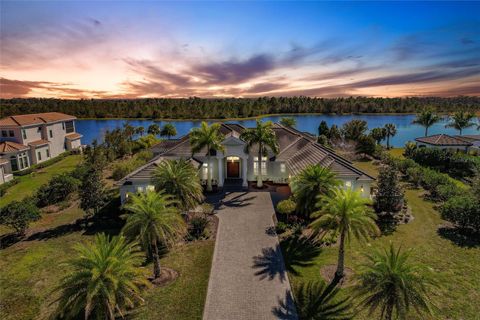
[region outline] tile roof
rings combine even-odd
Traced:
[[[20,151],[29,149],[29,147],[24,145],[9,141],[5,141],[0,143],[0,153],[8,153]]]
[[[69,140],[75,140],[80,138],[84,136],[78,133],[71,133],[66,135],[65,134],[65,138]]]
[[[480,135],[463,135],[461,136],[457,135],[456,138],[467,141],[468,142],[473,142],[480,141]]]
[[[45,145],[49,143],[49,141],[41,139],[39,140],[33,141],[28,143],[28,145],[35,146],[40,146]]]
[[[432,145],[443,146],[471,146],[472,144],[462,139],[444,134],[436,134],[438,135],[434,135],[425,137],[416,138],[415,140],[418,142],[424,143]]]
[[[76,117],[62,113],[56,112],[49,112],[45,113],[30,114],[20,115],[15,115],[7,117],[0,119],[0,125],[17,126],[23,126],[49,123],[64,120],[72,120],[76,119]]]

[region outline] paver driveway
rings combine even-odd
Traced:
[[[269,192],[235,192],[226,195],[217,206],[218,210],[219,224],[216,243],[204,312],[204,320],[267,319],[297,319],[295,309],[290,292],[290,286],[277,238],[273,231],[273,218],[274,211]]]

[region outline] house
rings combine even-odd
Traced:
[[[317,143],[315,138],[310,135],[275,123],[273,128],[279,144],[279,151],[278,155],[270,154],[259,159],[257,147],[251,148],[249,153],[245,153],[245,142],[240,139],[241,133],[246,129],[238,124],[227,124],[221,123],[220,131],[224,136],[223,144],[225,148],[224,152],[217,151],[215,155],[211,155],[211,164],[207,163],[206,150],[202,150],[192,155],[189,136],[188,134],[179,139],[173,140],[166,140],[152,147],[154,158],[148,163],[129,174],[118,182],[120,189],[122,203],[126,198],[128,193],[149,190],[153,190],[152,175],[159,163],[169,159],[189,159],[195,167],[199,169],[201,179],[205,182],[208,176],[208,170],[212,170],[212,177],[220,189],[227,183],[236,182],[244,188],[248,188],[248,183],[256,180],[257,176],[261,170],[264,180],[279,184],[288,184],[291,177],[297,174],[307,166],[311,164],[320,164],[331,169],[343,182],[345,188],[352,188],[361,192],[365,197],[369,197],[374,178],[357,168],[349,161],[338,155],[331,149]]]
[[[0,161],[2,168],[2,175],[4,175],[0,181],[5,180],[5,175],[10,175],[12,172],[23,170],[35,164],[41,163],[55,157],[68,150],[75,150],[81,147],[81,135],[75,132],[75,121],[76,117],[56,112],[50,112],[37,114],[15,115],[0,119]]]
[[[444,134],[436,134],[438,135],[433,135],[425,137],[417,138],[415,140],[418,147],[423,147],[438,148],[446,150],[463,151],[467,152],[471,146],[474,145],[470,142],[465,140],[462,135],[460,138],[459,136],[455,137]]]
[[[456,136],[456,138],[458,138],[470,143],[472,143],[472,146],[469,148],[472,150],[480,151],[480,134],[478,135],[470,135]]]

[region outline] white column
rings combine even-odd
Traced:
[[[224,172],[223,159],[224,158],[217,158],[218,162],[218,185],[219,187],[223,187],[224,181],[223,170]]]
[[[242,186],[244,187],[248,187],[247,175],[248,159],[247,157],[242,157],[242,176],[243,182]]]

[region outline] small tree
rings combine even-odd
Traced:
[[[136,135],[137,134],[141,136],[143,136],[143,135],[145,131],[144,127],[142,126],[138,126],[140,127],[136,127],[134,131]]]
[[[286,216],[288,220],[289,215],[293,213],[296,209],[296,204],[293,200],[289,199],[288,199],[280,201],[277,205],[277,211],[281,214]]]
[[[337,125],[332,125],[330,129],[329,134],[328,136],[331,141],[339,140],[342,138],[342,134],[340,130]]]
[[[65,200],[71,193],[76,192],[78,188],[79,182],[78,180],[67,173],[64,173],[53,176],[51,180],[46,184],[40,187],[36,194],[37,200],[37,204],[42,207],[45,206],[58,203]]]
[[[292,117],[282,117],[280,120],[280,124],[281,124],[287,127],[292,127],[292,128],[296,126],[296,119]]]
[[[404,201],[404,191],[400,185],[398,176],[397,171],[389,166],[383,166],[380,170],[378,178],[378,191],[375,197],[374,207],[377,213],[383,212],[394,213],[400,211],[403,205]]]
[[[384,128],[375,128],[371,130],[370,134],[373,139],[378,143],[376,144],[381,144],[381,140],[382,142],[386,137],[386,129]]]
[[[86,217],[96,215],[101,208],[105,205],[106,199],[106,193],[105,186],[102,180],[101,173],[100,171],[93,168],[89,168],[88,172],[84,177],[80,189],[80,207],[86,212]]]
[[[167,137],[167,139],[170,139],[172,137],[177,135],[177,131],[174,125],[170,123],[167,123],[162,129],[160,133],[161,136],[163,137]]]
[[[147,133],[152,135],[156,136],[160,134],[161,130],[158,124],[154,123],[155,124],[150,125],[147,130]]]
[[[367,121],[355,119],[344,124],[342,127],[343,136],[344,136],[346,140],[351,140],[355,141],[356,140],[361,136],[365,134],[368,129]]]
[[[362,137],[361,135],[357,141],[355,149],[356,154],[361,154],[365,157],[367,155],[373,156],[375,154],[376,150],[376,143],[374,139],[370,136],[364,135]]]
[[[318,130],[318,136],[322,136],[323,135],[327,137],[327,139],[330,135],[330,130],[326,121],[322,120],[319,125]]]
[[[443,219],[447,220],[455,224],[459,227],[463,229],[471,229],[473,232],[480,233],[480,200],[476,199],[474,195],[467,194],[465,195],[454,196],[444,203],[440,209],[441,214]]]
[[[36,221],[40,219],[40,211],[36,206],[32,198],[28,198],[21,201],[14,201],[9,204],[0,210],[0,224],[14,229],[17,234],[23,235],[31,222]]]

